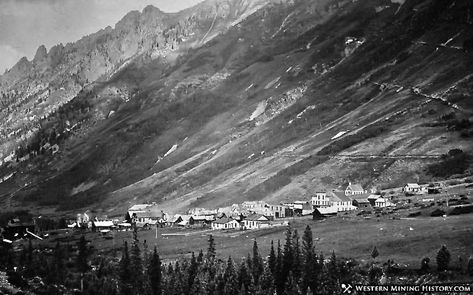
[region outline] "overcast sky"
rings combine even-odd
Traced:
[[[109,25],[113,27],[126,13],[132,10],[141,10],[148,5],[153,5],[167,12],[175,12],[196,4],[203,0],[0,0],[0,75],[7,68],[11,68],[21,57],[25,56],[31,61],[39,45],[45,45],[48,50],[55,44],[75,41],[86,35],[93,33]]]

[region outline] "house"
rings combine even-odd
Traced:
[[[333,216],[337,215],[338,212],[336,207],[322,207],[320,208],[314,208],[314,210],[312,214],[313,215],[313,219],[316,220],[322,219],[329,216]]]
[[[126,220],[130,221],[134,220],[137,224],[139,226],[154,225],[161,221],[165,221],[167,218],[166,214],[154,203],[152,204],[141,204],[135,205],[129,208],[126,216]]]
[[[375,207],[378,208],[383,208],[387,207],[396,206],[387,199],[382,197],[379,197],[375,202]]]
[[[137,226],[140,227],[144,227],[152,225],[156,225],[162,221],[164,220],[164,214],[162,211],[158,212],[150,210],[151,211],[139,212],[133,213],[132,220],[134,220],[135,221]]]
[[[311,198],[311,203],[314,209],[315,208],[321,208],[330,207],[330,201],[327,195],[326,191],[320,191],[315,193],[315,194],[316,195]]]
[[[422,189],[422,188],[419,184],[415,183],[407,183],[403,188],[403,192],[411,194],[416,194],[421,193]]]
[[[267,204],[266,206],[269,210],[269,212],[273,218],[285,218],[286,216],[286,210],[287,210],[286,206],[281,205],[277,205]]]
[[[114,227],[114,225],[113,221],[109,220],[105,220],[101,221],[99,220],[96,220],[92,221],[92,222],[96,229],[101,230],[106,229],[110,229]]]
[[[369,199],[367,198],[371,195],[369,194],[363,194],[359,195],[353,195],[350,197],[352,201],[352,205],[358,208],[359,209],[368,209],[372,207],[372,205]]]
[[[179,215],[175,215],[173,220],[174,220],[173,226],[174,225],[181,226],[185,226],[189,225],[189,221],[192,216],[190,215],[183,215],[177,214]]]
[[[381,197],[381,195],[375,194],[370,194],[367,199],[370,202],[371,206],[375,206],[375,201]]]
[[[312,214],[313,210],[313,207],[309,201],[296,201],[292,203],[287,203],[283,205],[285,205],[292,209],[294,215],[304,216]]]
[[[207,225],[211,224],[211,222],[215,220],[215,216],[213,215],[194,215],[189,218],[189,225]]]
[[[253,214],[249,216],[243,221],[243,229],[258,229],[270,226],[269,219],[265,216],[261,214]]]
[[[357,208],[352,205],[352,201],[344,192],[340,191],[337,191],[333,190],[335,191],[330,191],[327,195],[330,201],[331,206],[329,207],[333,207],[336,208],[337,212],[349,211]]]
[[[235,220],[230,218],[224,217],[226,218],[221,218],[216,220],[211,223],[211,226],[212,230],[217,230],[232,229],[236,229],[240,228],[240,224]]]
[[[348,196],[360,194],[366,193],[362,186],[359,184],[352,184],[350,181],[349,184],[345,190],[345,195]]]

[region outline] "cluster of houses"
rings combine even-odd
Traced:
[[[349,212],[357,209],[367,211],[374,209],[380,209],[395,206],[389,198],[385,197],[373,190],[369,192],[359,184],[349,183],[345,190],[326,190],[316,191],[310,200],[304,200],[272,204],[262,201],[249,201],[216,209],[194,208],[183,214],[170,215],[164,212],[158,204],[136,204],[129,208],[123,218],[110,219],[96,217],[92,218],[89,212],[78,214],[75,219],[69,221],[68,228],[87,228],[106,234],[114,229],[123,230],[129,230],[135,225],[139,228],[162,227],[205,227],[214,230],[222,230],[237,229],[248,230],[287,225],[288,219],[297,216],[307,216],[311,215],[315,218],[336,215],[341,212]],[[22,236],[35,232],[32,224],[11,223],[3,231],[4,236],[15,238],[15,233]],[[422,186],[410,182],[403,187],[403,193],[408,194],[423,194],[427,192],[431,193],[441,189],[439,185]]]
[[[327,216],[358,209],[384,208],[394,206],[390,200],[374,192],[368,193],[361,185],[349,183],[345,191],[332,190],[326,191],[317,191],[311,199],[289,202],[284,202],[280,204],[271,204],[264,201],[246,201],[242,203],[216,209],[194,208],[183,214],[170,215],[162,211],[157,203],[149,204],[136,204],[129,208],[125,215],[125,220],[111,220],[91,219],[86,213],[78,214],[76,222],[72,223],[69,227],[81,227],[94,228],[104,233],[114,228],[123,229],[130,229],[134,223],[138,228],[157,227],[206,227],[213,230],[238,229],[248,230],[287,225],[287,218],[312,215]]]

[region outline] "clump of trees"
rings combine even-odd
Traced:
[[[472,159],[469,154],[464,152],[460,149],[452,149],[446,154],[442,156],[440,162],[432,164],[427,167],[427,173],[435,177],[446,177],[457,174],[463,174],[470,166]]]

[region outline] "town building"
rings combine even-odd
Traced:
[[[407,183],[403,188],[403,192],[413,194],[418,194],[422,192],[422,188],[419,184],[415,183]]]
[[[380,197],[376,200],[375,201],[375,207],[378,208],[384,208],[388,207],[395,206],[394,204],[387,199],[382,197]]]
[[[234,229],[238,229],[241,227],[240,226],[239,222],[233,219],[226,217],[215,220],[211,224],[211,228],[214,230],[223,230]]]
[[[352,184],[350,181],[349,184],[345,190],[345,195],[348,196],[360,194],[366,193],[366,192],[360,184]]]
[[[327,195],[330,201],[331,206],[329,207],[333,207],[337,209],[337,212],[340,212],[354,210],[357,208],[352,205],[352,201],[344,192],[340,191],[336,191],[334,190],[329,192],[328,191]]]
[[[258,229],[268,227],[270,226],[270,220],[265,216],[261,214],[253,214],[244,219],[243,222],[243,229]]]
[[[327,195],[326,191],[320,191],[315,193],[315,194],[316,195],[311,198],[311,203],[314,208],[321,208],[330,207],[330,201]]]

